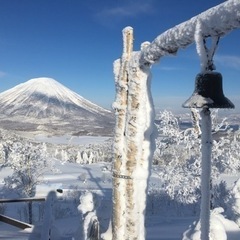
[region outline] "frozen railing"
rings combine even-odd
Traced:
[[[176,54],[179,48],[184,48],[194,42],[195,30],[198,22],[202,25],[202,31],[201,31],[203,38],[213,36],[223,36],[231,31],[235,29],[240,28],[240,0],[229,0],[208,10],[194,17],[189,20],[178,25],[166,31],[160,35],[148,46],[141,51],[141,64],[145,64],[149,63],[152,64],[157,62],[162,56],[172,54]]]
[[[31,223],[32,225],[31,219],[29,224],[3,215],[1,213],[0,217],[0,221],[1,221],[19,228],[23,229],[27,228],[31,228],[32,227]],[[45,201],[45,198],[21,198],[19,199],[0,199],[0,203],[10,203],[23,202],[27,202],[31,204],[32,202],[36,202]],[[30,219],[33,217],[31,215]],[[30,216],[32,213],[29,213]],[[30,211],[32,210],[30,209],[29,209]]]

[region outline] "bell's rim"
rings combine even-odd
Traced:
[[[234,104],[227,98],[225,96],[222,89],[222,74],[218,72],[217,72],[207,71],[209,72],[199,73],[197,74],[195,80],[195,88],[193,93],[190,98],[185,101],[182,105],[183,108],[214,108],[231,109],[235,108]]]

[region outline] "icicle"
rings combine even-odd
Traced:
[[[199,114],[197,109],[193,108],[189,109],[191,110],[191,114],[193,123],[193,127],[195,131],[197,136],[200,136],[201,135],[201,131],[199,123]]]
[[[196,25],[196,29],[195,32],[194,37],[196,44],[196,49],[198,54],[200,58],[201,72],[203,73],[205,72],[207,68],[208,60],[207,53],[204,44],[204,40],[202,34],[203,31],[201,22],[199,20]]]
[[[210,49],[208,49],[206,45],[206,41],[204,37],[203,36],[204,29],[203,25],[200,21],[197,21],[196,28],[195,32],[194,37],[196,44],[196,49],[198,54],[200,58],[201,70],[202,73],[206,73],[204,72],[215,70],[216,68],[213,62],[213,57],[215,53],[220,37],[218,36],[212,36],[212,45]]]

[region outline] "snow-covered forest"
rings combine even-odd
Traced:
[[[70,235],[76,239],[83,239],[84,224],[91,224],[82,222],[86,212],[91,212],[86,221],[90,221],[94,217],[100,224],[100,233],[103,234],[107,230],[111,216],[111,205],[112,163],[113,157],[112,152],[113,140],[102,140],[102,143],[77,145],[46,143],[34,141],[19,137],[1,129],[1,156],[2,166],[0,174],[2,180],[1,187],[1,199],[13,199],[27,197],[47,197],[49,191],[54,191],[55,199],[51,209],[52,215],[53,239],[68,239]],[[200,140],[200,118],[198,110],[193,110],[187,121],[169,111],[165,110],[157,114],[156,124],[158,135],[156,139],[156,150],[153,157],[152,168],[147,196],[146,219],[147,239],[181,239],[184,233],[184,239],[200,239],[195,237],[199,232],[199,226],[192,223],[199,218],[201,197],[200,190],[201,167]],[[238,229],[239,221],[239,172],[240,168],[238,159],[240,151],[239,147],[240,135],[238,127],[229,125],[227,118],[219,118],[218,110],[212,111],[213,141],[211,188],[211,205],[213,221],[217,221],[213,227],[217,229],[217,234],[220,230],[227,232],[229,239],[238,239],[240,233]],[[1,213],[24,222],[30,222],[35,226],[34,231],[27,230],[22,231],[9,229],[30,239],[37,239],[43,231],[41,227],[44,223],[46,207],[44,202],[32,202],[31,206],[26,203],[1,203]],[[177,229],[174,234],[170,231],[164,232],[162,226]],[[94,206],[89,206],[89,200],[83,200],[86,193],[87,199],[93,197]],[[57,192],[56,189],[63,189],[62,193]],[[194,225],[189,229],[187,228],[190,223]],[[80,206],[80,200],[86,202]],[[211,229],[212,234],[216,234],[214,229]],[[231,233],[234,229],[235,233]]]

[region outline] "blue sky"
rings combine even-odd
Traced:
[[[0,0],[0,93],[20,83],[36,77],[50,77],[55,79],[80,95],[97,104],[110,109],[115,97],[115,91],[113,71],[113,61],[121,56],[122,50],[122,29],[127,26],[132,26],[134,30],[134,50],[139,50],[141,42],[151,41],[166,30],[210,8],[225,1],[222,0],[204,0],[198,1],[186,0],[61,0]],[[193,92],[195,76],[200,70],[200,64],[194,43],[193,44],[187,48],[179,51],[176,57],[163,57],[159,64],[153,66],[152,71],[153,76],[152,83],[152,92],[156,108],[181,109],[181,105]],[[235,103],[236,107],[240,107],[240,49],[239,44],[240,30],[235,30],[220,40],[220,43],[215,56],[215,64],[218,71],[223,74],[224,94]]]

